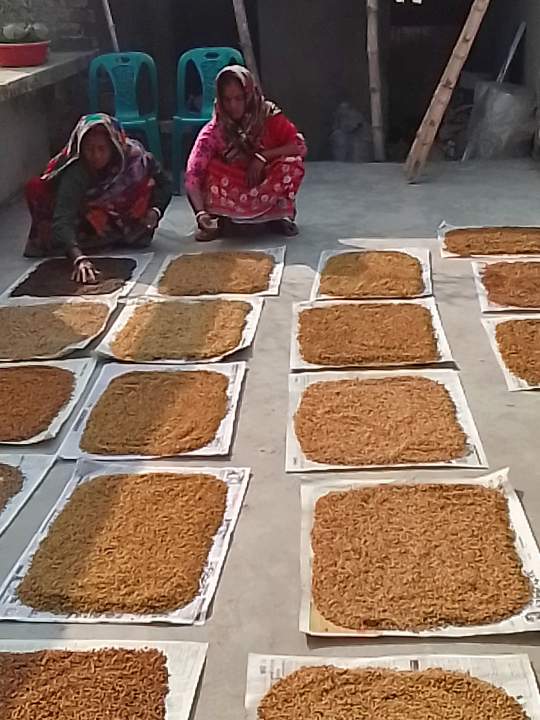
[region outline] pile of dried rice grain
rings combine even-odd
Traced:
[[[28,366],[0,368],[0,442],[17,442],[30,439],[47,429],[55,417],[70,399],[74,385],[74,377],[71,371],[53,366],[41,365],[30,365]]]
[[[214,536],[221,524],[225,509],[227,484],[212,475],[192,474],[151,473],[147,474],[100,476],[79,485],[52,524],[32,559],[31,565],[17,589],[17,595],[24,604],[38,610],[56,613],[130,613],[145,614],[169,612],[188,604],[198,593],[200,580]]]
[[[320,278],[319,293],[335,297],[356,298],[405,298],[420,295],[424,289],[421,264],[418,259],[404,252],[392,251],[368,251],[343,253],[330,257],[326,262]]]
[[[0,359],[23,360],[30,360],[36,357],[60,355],[67,347],[98,334],[102,329],[107,319],[109,312],[108,306],[103,303],[91,302],[59,303],[35,306],[0,307],[0,325],[2,332],[0,336]]]
[[[361,720],[465,720],[527,720],[527,716],[516,699],[507,694],[504,690],[489,683],[461,672],[436,669],[417,671],[402,671],[378,668],[343,669],[331,665],[303,667],[276,681],[262,699],[258,708],[258,717],[262,720]]]
[[[317,609],[326,620],[340,627],[358,630],[418,630],[449,625],[466,626],[498,622],[520,612],[531,600],[531,583],[524,573],[516,549],[505,496],[497,489],[465,484],[428,484],[424,485],[380,485],[327,494],[316,502],[311,538],[313,552],[312,571],[312,598]]]
[[[4,463],[0,463],[0,513],[11,498],[18,493],[22,489],[24,478],[19,469],[13,466]]]
[[[241,294],[253,294],[267,290],[275,263],[274,257],[263,252],[249,251],[230,251],[228,252],[210,252],[199,254],[181,255],[170,263],[158,283],[158,289],[161,294],[175,296],[187,296],[210,295],[222,293]]]
[[[228,378],[219,371],[137,371],[125,373],[112,379],[90,413],[80,443],[81,449],[89,453],[108,455],[126,454],[168,456],[195,450],[204,446],[213,440],[221,422],[227,411],[227,396]]]
[[[426,463],[447,461],[463,457],[467,453],[466,436],[456,417],[456,408],[445,386],[424,377],[401,376],[395,377],[389,376],[381,379],[324,381],[311,383],[304,391],[294,418],[294,427],[302,452],[310,461],[336,465],[391,465],[405,463]]]
[[[115,356],[122,360],[144,361],[164,359],[199,360],[215,358],[233,351],[240,345],[247,316],[253,307],[245,301],[219,300],[188,302],[177,301],[147,303],[136,308],[123,329],[118,334],[110,345]]]
[[[474,255],[487,255],[540,254],[540,228],[512,227],[486,227],[482,228],[472,228],[451,230],[445,234],[444,247],[447,251],[463,257]]]
[[[43,650],[30,653],[0,653],[0,720],[119,720],[124,717],[133,720],[165,720],[169,677],[165,655],[156,650],[104,649],[84,652],[57,650]]]
[[[430,311],[422,306],[409,303],[394,304],[340,304],[305,309],[299,315],[298,338],[300,353],[304,361],[319,365],[331,365],[335,366],[356,365],[429,364],[440,359]]]
[[[540,262],[501,262],[486,265],[483,271],[482,278],[489,300],[500,305],[506,305],[527,308],[540,308]]]
[[[497,344],[502,358],[506,366],[513,374],[532,385],[540,385],[540,319],[520,319],[507,321],[497,324],[495,334]]]

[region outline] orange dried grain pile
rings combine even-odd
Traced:
[[[540,228],[500,227],[486,227],[478,228],[454,229],[445,234],[444,247],[447,251],[463,257],[474,255],[485,255],[540,254]]]
[[[53,366],[40,365],[0,368],[0,442],[17,442],[30,439],[47,429],[55,417],[70,399],[74,385],[74,377],[71,371]]]
[[[427,484],[423,485],[382,485],[328,493],[317,501],[311,535],[313,553],[312,570],[312,595],[315,606],[325,619],[340,627],[358,630],[418,630],[448,625],[465,626],[498,622],[519,612],[531,599],[531,583],[524,573],[516,549],[505,497],[499,490],[476,485],[458,484]]]
[[[45,650],[29,653],[0,653],[0,720],[119,720],[124,717],[133,720],[165,720],[168,688],[168,673],[165,656],[157,650],[102,649],[84,652],[56,650]]]
[[[499,351],[506,366],[512,373],[532,385],[540,384],[540,320],[536,319],[511,320],[497,324],[495,334]]]
[[[343,253],[330,257],[326,262],[320,277],[319,293],[335,297],[356,298],[405,298],[420,295],[424,289],[421,264],[418,259],[404,252],[390,251],[364,251]]]
[[[56,613],[164,613],[186,606],[197,595],[201,577],[213,539],[223,519],[227,490],[226,484],[214,476],[201,474],[183,475],[164,473],[100,476],[79,485],[52,524],[33,557],[30,567],[17,589],[17,595],[24,604],[39,610]]]
[[[403,671],[375,668],[344,669],[329,665],[303,667],[276,681],[261,700],[258,709],[259,720],[357,720],[527,720],[527,716],[516,699],[507,694],[503,689],[464,673],[439,669],[416,671]]]
[[[294,428],[302,451],[309,460],[320,463],[340,465],[389,465],[405,463],[426,463],[447,461],[463,457],[466,452],[466,436],[456,417],[456,408],[445,386],[424,377],[390,376],[380,379],[360,379],[314,382],[304,390],[294,418]]]
[[[24,478],[22,474],[18,468],[4,463],[0,463],[0,513],[11,498],[18,493],[22,489]]]
[[[90,413],[80,443],[81,449],[89,453],[108,455],[122,455],[127,454],[168,456],[191,451],[202,447],[212,441],[227,410],[227,396],[228,378],[220,372],[201,371],[137,371],[125,373],[112,379]]]
[[[540,262],[500,262],[486,265],[482,274],[482,281],[485,286],[489,301],[501,305],[506,305],[527,308],[540,308]]]
[[[158,291],[163,295],[186,296],[209,295],[222,293],[241,294],[252,294],[268,290],[271,275],[275,262],[274,257],[263,252],[247,251],[230,251],[228,252],[209,252],[196,255],[183,255],[176,258],[168,265],[158,284]]]
[[[299,315],[298,339],[301,357],[312,364],[340,366],[351,365],[429,364],[438,360],[439,356],[430,310],[411,303],[361,305],[343,304],[305,309]]]

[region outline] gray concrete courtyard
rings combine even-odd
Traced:
[[[323,163],[310,165],[299,198],[300,236],[288,241],[286,268],[280,297],[267,299],[253,349],[243,354],[248,360],[248,372],[240,407],[232,456],[227,460],[193,464],[251,466],[251,483],[209,620],[202,627],[25,624],[0,623],[0,639],[79,638],[206,641],[210,645],[203,679],[193,716],[195,720],[238,720],[242,718],[248,652],[334,656],[367,656],[425,652],[496,653],[527,652],[540,673],[540,643],[535,634],[480,639],[476,642],[441,642],[425,644],[389,640],[351,641],[308,639],[298,631],[299,598],[300,476],[286,474],[284,457],[288,394],[289,343],[292,302],[307,300],[320,251],[338,246],[339,238],[422,238],[433,251],[435,298],[492,471],[509,466],[511,482],[520,493],[535,535],[540,537],[540,392],[509,393],[483,329],[469,260],[441,260],[434,236],[441,219],[454,224],[540,224],[540,170],[531,161],[481,164],[445,164],[431,168],[423,185],[408,186],[398,165],[363,166]],[[4,578],[59,495],[73,467],[70,463],[59,463],[0,542],[0,581]],[[29,219],[20,203],[0,213],[0,292],[30,264],[21,256]],[[175,198],[154,244],[155,258],[143,280],[150,278],[165,252],[200,249],[189,235],[193,221],[185,198]],[[282,245],[284,239],[271,235],[238,241],[219,241],[211,247],[251,248]],[[380,477],[472,477],[482,472],[458,471],[381,472]],[[66,430],[57,440],[28,452],[54,452]],[[360,478],[374,478],[374,472],[351,474]]]

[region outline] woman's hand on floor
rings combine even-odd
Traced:
[[[196,218],[198,227],[200,230],[207,231],[212,231],[216,229],[217,225],[215,219],[212,218],[209,213],[205,212],[198,213]]]
[[[74,260],[74,269],[71,280],[83,284],[96,284],[99,273],[89,259],[82,255]]]
[[[246,179],[248,187],[255,187],[258,185],[260,185],[263,180],[264,175],[265,163],[261,160],[259,158],[255,157],[250,163],[247,169],[246,174]]]

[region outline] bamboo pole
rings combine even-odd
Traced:
[[[416,136],[405,165],[406,178],[410,182],[414,182],[424,166],[455,88],[464,65],[466,61],[490,3],[490,0],[474,0],[468,17],[445,70]]]
[[[251,36],[245,7],[244,0],[233,0],[233,3],[240,42],[247,67],[254,76],[260,85],[260,79],[255,58]]]
[[[382,110],[379,38],[378,0],[367,0],[367,50],[369,69],[370,97],[371,101],[371,119],[374,147],[374,156],[376,161],[385,162],[385,146]]]
[[[110,6],[109,0],[102,0],[102,3],[111,39],[114,51],[119,53],[119,44],[115,25],[114,20]]]

